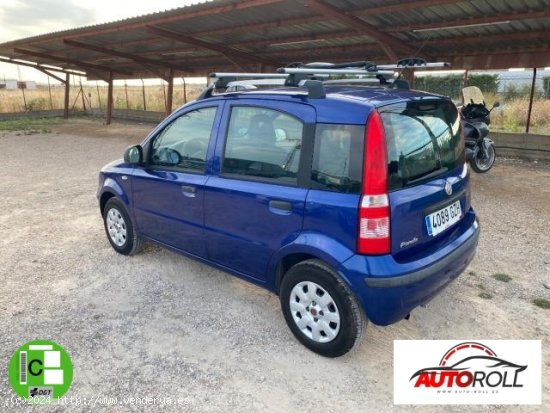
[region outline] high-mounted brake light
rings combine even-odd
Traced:
[[[379,113],[375,111],[369,116],[366,127],[362,194],[359,211],[359,221],[357,251],[360,254],[377,255],[388,254],[390,250],[390,216],[389,199],[387,191],[387,181],[388,167],[384,129]]]

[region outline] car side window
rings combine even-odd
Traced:
[[[299,119],[279,111],[258,107],[242,107],[234,106],[231,111],[225,150],[222,173],[264,178],[286,184],[295,185],[297,181],[304,125]]]
[[[316,130],[312,171],[312,184],[313,188],[346,193],[359,193],[361,188],[363,160],[364,126],[352,125],[326,124],[318,124]]]
[[[184,114],[167,126],[155,139],[152,146],[150,160],[150,165],[196,170],[204,172],[208,145],[217,110],[217,107],[208,107],[191,111]]]

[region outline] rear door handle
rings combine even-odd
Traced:
[[[269,202],[269,209],[273,211],[274,212],[282,212],[288,214],[292,211],[293,207],[291,202],[276,200],[272,200],[270,201]]]
[[[187,185],[182,185],[181,187],[183,195],[189,197],[195,197],[196,195],[196,187]]]

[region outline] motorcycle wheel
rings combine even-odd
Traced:
[[[489,171],[493,166],[496,159],[496,151],[493,144],[490,144],[487,148],[487,155],[485,156],[479,146],[476,146],[471,161],[471,165],[475,172],[480,173],[485,173]]]

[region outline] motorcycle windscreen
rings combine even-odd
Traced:
[[[475,86],[470,86],[462,89],[463,101],[464,105],[472,104],[477,105],[479,104],[484,105],[485,103],[483,94],[479,88]]]

